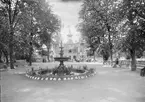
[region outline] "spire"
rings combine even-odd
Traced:
[[[69,39],[73,39],[72,38],[73,35],[71,33],[70,26],[68,26],[69,31],[68,35],[67,35]]]
[[[68,44],[72,44],[73,43],[72,38],[73,35],[71,33],[70,27],[68,26],[69,31],[67,36],[68,38],[67,44],[68,42]]]

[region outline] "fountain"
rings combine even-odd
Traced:
[[[77,68],[73,67],[72,65],[70,66],[66,66],[64,65],[64,61],[68,61],[69,59],[69,57],[65,57],[63,56],[64,54],[63,45],[62,47],[62,43],[61,41],[60,52],[60,57],[55,57],[55,59],[54,57],[55,61],[59,61],[60,63],[58,67],[52,68],[38,68],[40,69],[31,68],[31,70],[26,72],[26,76],[29,78],[37,80],[49,80],[53,81],[60,80],[77,80],[87,78],[91,76],[94,76],[96,73],[94,69],[95,68],[89,68],[86,66],[81,67]]]
[[[57,69],[56,67],[56,70],[54,70],[53,74],[62,75],[64,75],[69,74],[68,70],[64,64],[64,61],[68,61],[70,58],[69,57],[65,57],[63,56],[64,52],[63,50],[62,41],[61,42],[60,51],[59,55],[60,53],[60,57],[55,57],[55,59],[54,57],[55,61],[59,61],[60,63]]]

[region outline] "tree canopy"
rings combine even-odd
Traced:
[[[132,60],[131,63],[132,70],[136,70],[136,55],[137,55],[142,52],[145,51],[145,7],[145,1],[143,0],[84,0],[83,3],[82,8],[80,12],[81,23],[79,25],[79,29],[82,34],[87,40],[90,47],[94,48],[95,45],[95,50],[100,51],[109,51],[109,56],[111,57],[113,52],[114,54],[116,51],[117,50],[124,51],[129,53]],[[109,45],[110,46],[106,47],[105,46]],[[102,50],[99,49],[101,48]]]
[[[116,30],[115,28],[118,21],[117,22],[116,15],[117,15],[114,10],[116,7],[118,3],[116,3],[116,0],[84,0],[83,3],[82,8],[80,12],[80,17],[82,21],[79,26],[79,30],[81,31],[83,35],[87,37],[88,43],[89,43],[91,48],[93,47],[93,48],[95,47],[95,51],[99,46],[96,46],[97,45],[103,44],[105,43],[109,43],[109,51],[111,59],[112,61],[112,48],[113,36],[116,32]]]
[[[0,23],[1,21],[0,30],[0,44],[4,46],[7,46],[7,51],[10,58],[10,65],[12,69],[13,67],[14,57],[16,57],[16,55],[28,56],[29,61],[31,61],[32,56],[34,49],[41,49],[41,48],[43,44],[48,45],[49,45],[53,42],[51,40],[53,36],[53,35],[57,34],[60,28],[60,19],[52,12],[51,7],[47,1],[43,0],[0,0],[1,7],[0,8]],[[4,49],[6,47],[3,47],[3,51]],[[50,49],[50,46],[47,48]]]

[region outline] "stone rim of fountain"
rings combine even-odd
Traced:
[[[47,76],[35,75],[31,75],[30,72],[27,72],[25,76],[32,79],[37,80],[53,81],[64,81],[75,80],[79,80],[88,78],[97,74],[95,70],[92,72],[93,71],[89,71],[85,73],[78,75],[72,75],[58,76],[53,75],[55,76]]]

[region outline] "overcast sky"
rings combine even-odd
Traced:
[[[74,42],[80,40],[78,39],[80,34],[79,33],[78,31],[77,33],[76,25],[78,24],[79,18],[79,14],[78,14],[80,10],[81,6],[81,2],[63,2],[60,0],[48,0],[50,5],[52,6],[52,9],[56,15],[57,14],[60,17],[61,21],[64,26],[61,31],[62,36],[65,43],[67,40],[67,35],[69,32],[69,27],[71,31],[71,32],[73,35],[73,40]]]

